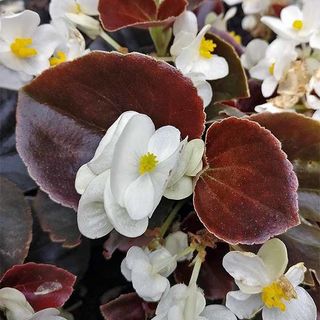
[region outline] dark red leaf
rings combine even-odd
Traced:
[[[186,9],[187,4],[187,0],[163,0],[158,8],[155,0],[100,0],[98,9],[100,14],[100,19],[104,28],[109,31],[115,31],[127,27],[132,26],[146,28],[157,26],[164,26],[169,24]]]
[[[77,224],[77,217],[75,211],[69,208],[64,207],[52,201],[46,194],[41,191],[39,191],[33,202],[33,209],[38,217],[42,230],[49,233],[50,239],[54,242],[63,243],[62,246],[66,248],[71,248],[76,246],[80,244],[80,233]]]
[[[4,178],[0,177],[0,275],[15,264],[22,264],[28,253],[32,237],[32,221],[31,210],[25,200],[22,191],[15,184]]]
[[[136,293],[130,293],[122,295],[118,298],[108,303],[101,306],[100,309],[104,319],[109,320],[146,320],[146,313],[143,306],[144,302]]]
[[[216,249],[207,248],[207,253],[205,261],[202,265],[201,268],[197,283],[198,283],[199,287],[204,290],[204,293],[207,299],[215,300],[218,299],[224,299],[227,293],[232,290],[233,286],[233,279],[225,270],[222,265],[222,260],[225,255],[229,252],[229,246],[224,243],[218,243]],[[178,283],[183,283],[188,284],[192,273],[193,266],[190,266],[190,262],[187,261],[179,263],[175,272],[175,278]]]
[[[91,159],[98,144],[104,133],[115,120],[125,111],[132,110],[147,114],[151,117],[157,127],[170,124],[180,129],[183,137],[187,136],[191,139],[200,137],[204,129],[205,115],[203,111],[203,104],[190,80],[184,77],[178,70],[166,63],[157,61],[152,58],[136,53],[125,55],[113,53],[94,52],[74,61],[64,64],[46,71],[20,92],[17,113],[17,148],[31,175],[41,187],[54,201],[76,208],[78,203],[79,197],[74,188],[75,175],[79,167]]]
[[[17,265],[8,270],[4,275],[0,281],[0,287],[10,287],[15,288],[23,293],[28,301],[35,310],[36,311],[51,307],[55,308],[62,307],[64,303],[68,300],[72,292],[76,277],[67,271],[59,268],[53,265],[30,263],[21,265]]]
[[[207,166],[200,175],[195,187],[194,198],[195,209],[200,219],[209,231],[219,238],[233,244],[240,243],[247,244],[262,243],[271,237],[282,233],[299,223],[297,203],[297,179],[286,156],[281,150],[279,141],[268,131],[253,122],[246,119],[238,119],[232,117],[213,124],[208,130],[206,138],[206,154]]]

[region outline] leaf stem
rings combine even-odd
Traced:
[[[128,49],[124,47],[123,47],[115,40],[108,34],[102,30],[101,29],[100,36],[103,40],[104,40],[111,46],[116,50],[119,52],[124,53],[128,53]]]
[[[201,253],[198,253],[195,259],[195,262],[192,273],[189,283],[189,287],[194,286],[196,285],[197,281],[200,271],[203,260],[201,256]]]

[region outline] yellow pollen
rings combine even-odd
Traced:
[[[270,65],[269,69],[269,73],[272,75],[274,75],[275,63],[274,63]]]
[[[60,64],[61,63],[65,62],[67,59],[67,55],[62,51],[57,51],[56,55],[52,57],[49,59],[50,65],[51,67],[56,66]]]
[[[293,28],[298,31],[302,29],[304,25],[303,21],[301,20],[294,20],[293,24],[292,25]]]
[[[80,14],[81,12],[81,8],[80,4],[77,3],[75,6],[75,10],[76,14]]]
[[[140,157],[139,164],[139,171],[140,175],[144,175],[143,174],[152,172],[156,167],[158,163],[157,156],[152,153],[149,152]]]
[[[32,38],[16,38],[11,44],[10,46],[11,50],[17,57],[22,58],[29,58],[34,56],[37,55],[37,50],[28,46],[32,45]]]
[[[235,31],[231,31],[230,33],[229,31],[230,36],[234,39],[236,43],[241,44],[242,44],[242,37],[234,32]]]
[[[297,298],[297,295],[292,285],[288,279],[284,276],[282,276],[276,281],[272,283],[268,286],[264,288],[263,287],[261,299],[268,308],[279,308],[283,313],[286,309],[286,306],[283,300],[288,301],[294,298]]]
[[[204,58],[208,58],[207,59],[211,58],[214,50],[217,46],[212,40],[206,40],[204,36],[200,44],[199,51],[200,55]]]

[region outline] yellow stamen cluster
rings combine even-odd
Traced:
[[[302,29],[304,25],[304,24],[302,20],[294,20],[292,26],[294,29],[298,31]]]
[[[230,33],[229,31],[230,36],[234,39],[236,43],[241,44],[242,44],[242,37],[234,32],[235,31],[231,31]]]
[[[28,47],[32,45],[32,38],[16,38],[11,44],[10,46],[11,50],[17,57],[22,58],[29,58],[34,56],[38,53],[36,49]]]
[[[269,73],[272,75],[274,75],[275,63],[274,63],[270,65],[269,69]]]
[[[158,163],[157,156],[152,153],[149,152],[144,155],[140,157],[139,164],[139,171],[140,175],[144,175],[143,174],[152,172],[156,167]]]
[[[288,301],[294,298],[297,298],[297,295],[292,285],[288,279],[284,276],[282,276],[282,277],[268,286],[264,288],[263,289],[261,298],[265,305],[269,308],[279,308],[283,313],[286,309],[286,306],[283,300]]]
[[[212,57],[214,50],[217,46],[212,40],[206,40],[204,36],[203,39],[201,41],[199,49],[200,56],[201,56],[208,59]]]
[[[61,63],[65,62],[67,59],[67,55],[62,51],[58,51],[55,56],[54,56],[49,59],[50,65],[51,67],[56,66],[60,64]]]
[[[80,14],[81,12],[81,8],[80,4],[77,3],[75,6],[75,10],[76,14]]]

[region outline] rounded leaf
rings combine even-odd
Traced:
[[[135,53],[124,55],[114,53],[94,52],[71,62],[65,63],[44,72],[20,92],[17,113],[17,146],[19,153],[26,164],[31,175],[41,187],[54,201],[76,208],[79,200],[79,196],[74,187],[75,175],[80,166],[91,159],[104,133],[123,112],[131,110],[146,114],[151,117],[156,126],[173,125],[179,129],[183,138],[187,136],[192,139],[201,137],[204,127],[205,115],[203,111],[202,101],[190,80],[184,77],[178,70],[166,63],[157,61],[144,55]]]
[[[200,219],[209,231],[219,238],[232,244],[241,243],[245,244],[262,243],[271,237],[282,233],[299,223],[297,203],[297,179],[285,154],[281,150],[279,141],[268,131],[253,122],[246,119],[238,119],[232,117],[213,124],[208,130],[206,138],[206,156],[207,166],[200,175],[195,187],[194,200],[195,209]]]

